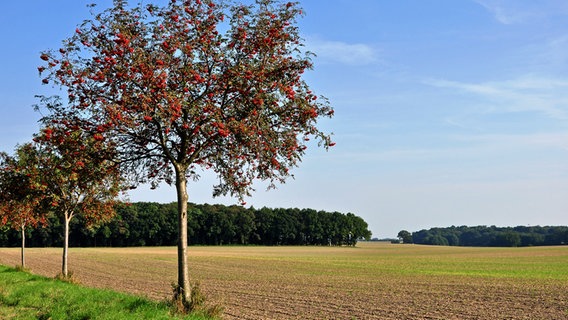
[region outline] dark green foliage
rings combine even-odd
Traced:
[[[368,229],[368,224],[361,218],[351,213],[344,214],[337,212],[318,211],[311,209],[273,209],[264,207],[260,209],[232,206],[201,204],[188,204],[188,241],[192,245],[355,245],[359,239],[370,239],[371,233]],[[177,244],[177,203],[164,204],[139,202],[131,204],[121,204],[116,207],[116,216],[108,223],[87,228],[79,215],[71,224],[70,246],[81,247],[111,246],[115,247],[138,246],[172,246]],[[61,246],[63,241],[61,235],[62,225],[58,218],[50,218],[48,226],[29,231],[29,246],[34,247],[51,246]],[[9,230],[0,230],[0,246],[20,246],[19,233]]]
[[[412,234],[406,230],[401,230],[397,235],[397,237],[400,239],[392,243],[401,243],[399,242],[406,243],[413,243]]]
[[[539,226],[529,227],[524,226],[512,227],[481,226],[471,227],[464,226],[458,227],[453,226],[446,228],[432,228],[428,230],[421,230],[412,234],[412,241],[417,244],[458,246],[497,247],[539,246],[548,245],[564,245],[568,244],[568,226],[547,226],[543,227]]]

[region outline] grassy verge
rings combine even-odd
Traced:
[[[199,320],[208,318],[194,315],[182,317],[173,315],[167,303],[158,303],[139,297],[106,290],[94,289],[56,280],[33,275],[0,265],[0,319],[186,319]]]

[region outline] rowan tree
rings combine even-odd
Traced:
[[[115,140],[124,172],[129,172],[133,185],[150,182],[154,187],[163,181],[176,186],[179,219],[178,258],[178,287],[175,294],[186,306],[191,307],[187,254],[187,180],[199,180],[200,169],[212,170],[220,180],[213,188],[213,195],[231,195],[241,200],[251,195],[253,180],[269,181],[269,188],[291,176],[290,169],[297,166],[304,155],[309,140],[313,139],[326,148],[333,146],[329,136],[316,127],[318,119],[334,115],[326,98],[315,96],[301,75],[312,67],[311,54],[304,50],[296,19],[303,14],[297,3],[274,0],[258,0],[250,5],[232,4],[218,0],[171,0],[163,7],[141,4],[131,9],[125,1],[116,0],[113,7],[93,16],[78,27],[59,51],[46,51],[40,56],[46,63],[39,68],[44,83],[52,83],[66,88],[69,102],[68,109],[80,110],[84,120],[81,126],[95,138]]]
[[[27,143],[16,148],[14,156],[11,156],[5,153],[0,153],[0,225],[9,225],[13,228],[21,232],[21,266],[24,270],[26,266],[25,251],[26,229],[46,225],[47,221],[45,212],[39,209],[39,205],[44,196],[44,189],[42,185],[38,183],[39,171],[39,164],[36,150],[32,143]]]
[[[64,241],[61,274],[65,279],[69,276],[68,267],[69,227],[70,222],[76,215],[81,215],[89,226],[109,221],[115,213],[114,206],[122,188],[122,181],[118,165],[109,159],[113,158],[114,147],[107,141],[102,141],[89,133],[85,133],[75,124],[70,124],[75,117],[57,118],[62,114],[57,113],[42,120],[46,126],[35,136],[34,140],[38,145],[41,163],[39,180],[44,190],[44,196],[47,201],[46,207],[55,214],[63,217],[64,232],[63,237]],[[59,104],[53,103],[52,108]]]

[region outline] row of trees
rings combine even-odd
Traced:
[[[85,20],[63,43],[61,48],[41,52],[42,65],[38,67],[42,83],[62,89],[66,96],[42,97],[38,107],[45,116],[41,122],[42,128],[30,146],[39,156],[33,173],[16,164],[22,159],[5,161],[0,212],[0,223],[9,223],[24,233],[27,227],[45,221],[45,215],[51,212],[58,214],[64,227],[64,249],[62,273],[66,276],[68,226],[79,213],[88,221],[100,222],[112,215],[112,206],[118,191],[145,183],[156,185],[162,182],[176,186],[177,204],[178,283],[174,294],[184,307],[191,308],[191,292],[187,259],[188,219],[187,182],[199,179],[200,170],[212,170],[220,180],[213,190],[214,195],[232,195],[241,201],[253,191],[253,182],[258,179],[267,181],[271,187],[286,180],[305,154],[308,145],[314,142],[326,149],[334,145],[329,134],[318,129],[318,120],[333,116],[333,110],[325,97],[316,95],[301,76],[312,67],[311,53],[306,51],[296,21],[304,14],[298,3],[275,0],[258,0],[245,4],[221,0],[171,0],[162,6],[140,2],[132,7],[124,0],[114,0],[112,7]],[[22,185],[24,193],[14,192],[12,185]]]
[[[80,214],[85,224],[103,223],[113,216],[115,203],[122,188],[121,175],[117,164],[108,157],[112,152],[112,148],[106,143],[93,138],[78,130],[58,130],[51,128],[45,128],[34,136],[33,142],[18,146],[13,156],[0,151],[0,226],[6,225],[21,233],[21,266],[25,268],[25,249],[26,231],[47,224],[50,215],[60,219],[63,227],[59,236],[63,239],[62,275],[67,278],[68,271],[67,264],[69,240],[69,226],[74,217]]]
[[[355,245],[358,239],[369,239],[371,235],[366,222],[361,218],[351,213],[344,214],[337,212],[318,211],[311,209],[276,209],[264,208],[258,209],[235,206],[189,204],[188,229],[188,242],[193,245],[351,245]],[[172,246],[177,244],[177,203],[164,204],[154,203],[134,203],[129,205],[121,204],[116,207],[116,216],[108,222],[100,225],[87,227],[82,218],[77,219],[70,225],[71,235],[69,242],[70,246]],[[45,227],[27,230],[28,246],[59,246],[63,244],[62,231],[63,227],[59,219],[51,217]],[[19,246],[21,235],[18,231],[0,232],[0,246]]]
[[[568,244],[568,226],[522,226],[512,227],[480,226],[471,227],[465,226],[457,227],[454,226],[446,228],[434,228],[418,231],[411,234],[407,231],[403,230],[397,236],[405,243],[410,243],[432,245],[494,247],[544,246],[542,245],[563,245]]]

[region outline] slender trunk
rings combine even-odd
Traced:
[[[22,236],[21,245],[21,265],[22,269],[25,269],[25,230],[25,224],[22,224],[21,229],[21,238]]]
[[[62,261],[62,276],[66,278],[68,277],[68,257],[69,235],[69,224],[72,217],[68,212],[65,212],[64,217],[64,243]]]
[[[186,170],[181,166],[175,166],[176,172],[176,185],[178,208],[178,285],[175,294],[175,298],[180,299],[187,306],[189,306],[191,302],[191,289],[189,279],[187,252],[188,245],[187,240],[187,218],[188,200],[187,185]]]

